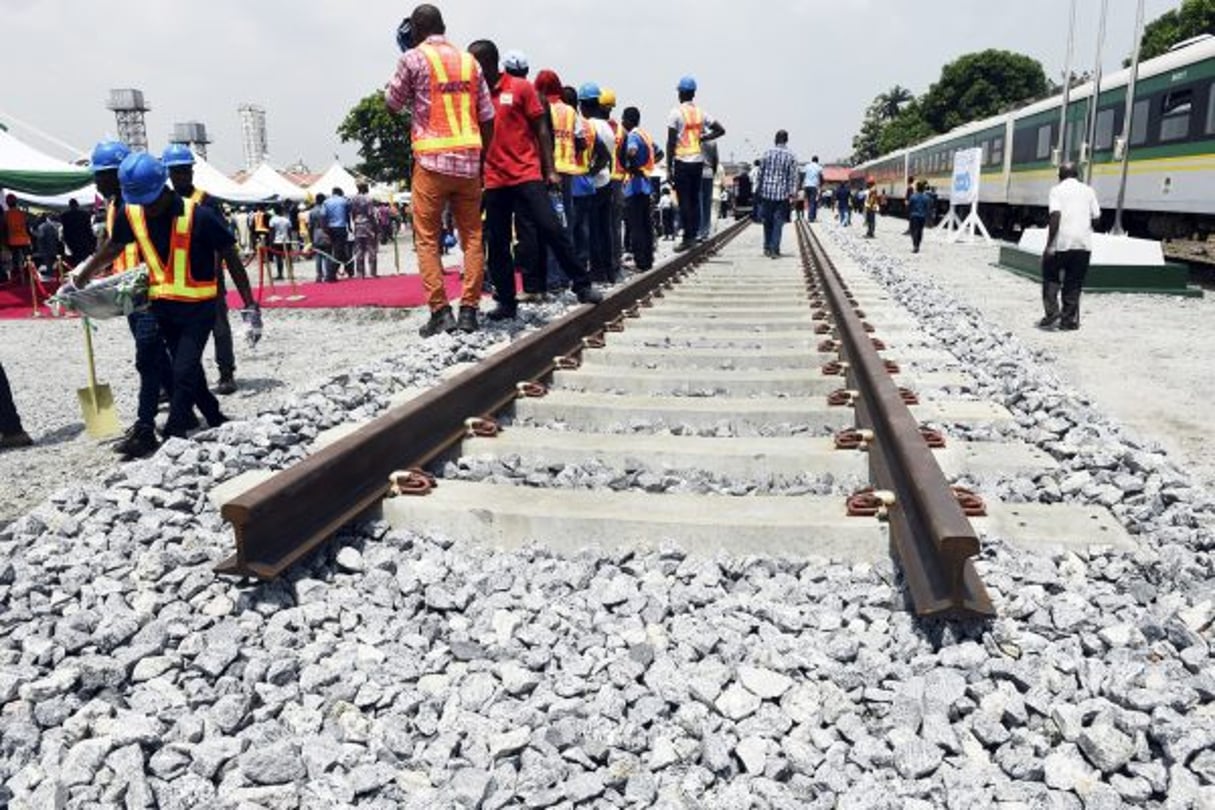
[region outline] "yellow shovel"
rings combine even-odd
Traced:
[[[96,439],[103,439],[118,435],[121,431],[121,426],[115,409],[112,392],[108,384],[98,384],[96,380],[95,364],[90,325],[88,318],[81,318],[84,328],[89,386],[77,390],[87,434]]]

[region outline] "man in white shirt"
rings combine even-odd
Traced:
[[[1049,192],[1049,231],[1043,258],[1043,302],[1045,314],[1038,326],[1049,329],[1057,322],[1060,330],[1077,330],[1079,326],[1079,303],[1083,284],[1091,259],[1093,229],[1099,221],[1101,210],[1094,190],[1080,181],[1075,165],[1063,164],[1059,170],[1059,183]],[[1060,287],[1062,291],[1062,312],[1059,303]]]
[[[272,233],[273,252],[276,270],[275,275],[275,280],[283,280],[284,258],[290,250],[290,220],[284,215],[282,206],[276,204],[273,209],[274,213],[269,222],[269,226]]]
[[[803,179],[803,185],[806,207],[806,217],[809,222],[816,222],[819,193],[823,169],[819,162],[817,154],[804,168]]]

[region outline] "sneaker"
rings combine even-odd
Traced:
[[[766,249],[763,252],[764,257],[771,258],[772,254],[770,250]]]
[[[1059,315],[1055,315],[1051,316],[1045,316],[1038,322],[1037,326],[1042,329],[1053,327],[1059,319]]]
[[[603,295],[599,290],[592,286],[588,286],[574,292],[579,303],[599,304],[603,299]]]
[[[443,307],[442,309],[434,311],[427,322],[419,330],[420,336],[427,338],[442,333],[447,333],[455,331],[457,326],[450,307]]]
[[[144,458],[153,454],[160,446],[154,428],[137,423],[130,428],[113,448],[115,452],[127,459]]]
[[[543,301],[543,294],[535,292],[522,292],[517,297],[517,301],[520,303],[533,303]]]
[[[230,395],[236,392],[237,386],[232,375],[221,375],[221,376],[215,388],[215,393],[222,395]]]
[[[461,306],[457,320],[457,328],[464,333],[472,333],[477,331],[479,327],[478,320],[478,308],[470,306]]]
[[[31,437],[24,431],[19,431],[15,433],[5,434],[0,434],[0,449],[10,449],[30,446],[34,443]]]
[[[674,252],[679,253],[684,252],[694,247],[695,243],[692,241],[684,240],[674,246]]]
[[[499,303],[485,316],[492,321],[498,321],[511,320],[517,317],[517,306],[507,306]]]

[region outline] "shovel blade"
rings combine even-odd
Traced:
[[[106,383],[78,389],[77,393],[81,408],[87,434],[94,439],[110,438],[121,433],[122,429],[115,406],[111,389]]]

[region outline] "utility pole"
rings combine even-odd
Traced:
[[[1102,55],[1108,11],[1108,0],[1102,0],[1096,51],[1093,81],[1093,88],[1089,103],[1089,118],[1086,141],[1087,145],[1087,160],[1084,167],[1084,180],[1085,184],[1091,184],[1095,160],[1096,142],[1096,130],[1099,107],[1099,95],[1102,76]]]
[[[1137,78],[1141,50],[1140,46],[1143,33],[1145,4],[1143,0],[1138,0],[1133,54],[1126,94],[1123,131],[1121,138],[1121,163],[1119,189],[1117,194],[1114,223],[1111,232],[1115,235],[1125,235],[1122,221],[1128,176],[1130,145]]]
[[[1067,138],[1067,115],[1069,106],[1071,83],[1071,72],[1074,49],[1074,41],[1076,18],[1077,0],[1071,0],[1070,7],[1070,19],[1068,31],[1067,47],[1063,75],[1063,91],[1060,115],[1060,122],[1055,152],[1057,165],[1067,162],[1069,145]]]

